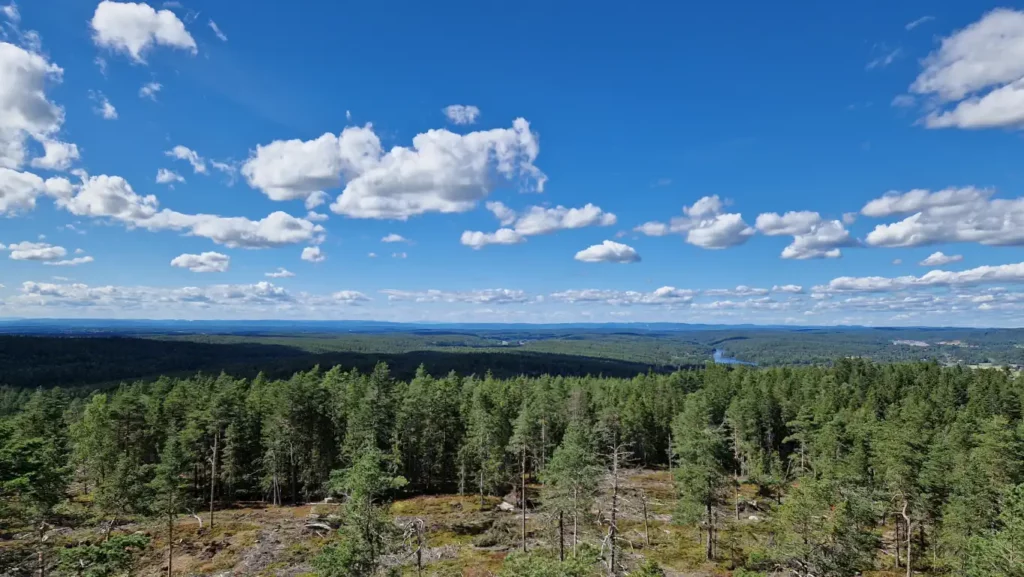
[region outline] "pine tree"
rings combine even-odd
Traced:
[[[972,540],[971,555],[967,558],[967,571],[973,577],[1024,577],[1024,484],[1013,487],[1006,491],[1001,501],[997,526]]]
[[[585,518],[591,508],[596,494],[601,469],[590,432],[591,424],[581,419],[574,419],[569,425],[561,441],[541,475],[545,506],[551,511],[558,514],[560,549],[564,539],[564,516],[568,515],[571,519],[572,529],[571,543],[573,556],[577,554],[581,519]]]
[[[717,530],[717,507],[725,500],[730,484],[727,466],[730,456],[722,428],[711,423],[709,407],[703,394],[696,393],[688,396],[683,409],[673,423],[674,447],[677,463],[674,471],[676,487],[679,494],[677,518],[684,522],[699,522],[707,532],[706,556],[709,560],[714,558]]]
[[[526,525],[528,504],[526,490],[528,455],[530,450],[534,445],[534,439],[536,424],[536,419],[530,408],[528,400],[524,398],[518,415],[513,425],[513,432],[506,450],[513,455],[518,463],[519,476],[516,491],[519,496],[519,502],[521,509],[521,547],[523,552],[527,552],[527,530]]]
[[[805,477],[800,478],[777,512],[774,524],[775,535],[774,546],[768,552],[776,562],[801,577],[814,577],[826,575],[839,577],[852,576],[872,566],[873,556],[878,547],[877,537],[872,533],[875,517],[870,500],[861,489],[852,487],[844,488],[836,480]]]
[[[950,495],[942,509],[942,521],[939,537],[944,566],[963,571],[972,552],[973,544],[997,523],[1000,498],[1021,479],[1021,447],[1014,430],[1004,416],[993,416],[976,425],[966,416],[960,426],[962,432],[961,445],[951,477]]]
[[[897,525],[897,541],[900,533],[899,526],[902,521],[904,539],[905,565],[907,577],[912,575],[913,567],[912,558],[914,521],[921,518],[917,509],[921,493],[919,479],[922,463],[924,443],[920,413],[914,414],[921,409],[915,406],[894,407],[889,418],[879,425],[874,458],[882,487],[892,506]],[[897,546],[897,568],[899,565],[899,546]]]
[[[70,477],[67,429],[64,423],[64,413],[68,405],[67,398],[61,390],[35,391],[7,432],[0,426],[0,431],[10,434],[0,447],[0,502],[7,502],[6,507],[15,519],[32,524],[36,531],[37,564],[40,577],[44,577],[48,566],[46,539],[55,506],[66,498]]]
[[[81,468],[87,483],[93,488],[94,501],[104,516],[108,517],[106,539],[119,519],[132,514],[145,513],[150,499],[150,492],[147,486],[153,467],[144,461],[151,437],[145,418],[144,402],[136,387],[125,387],[111,400],[104,394],[96,395],[86,404],[81,419],[72,426],[75,440],[74,460]]]
[[[460,454],[460,459],[474,470],[478,487],[481,509],[484,505],[484,495],[499,481],[504,449],[499,421],[500,417],[496,407],[484,387],[478,387],[473,390],[467,417],[467,435]]]
[[[165,517],[167,524],[167,577],[173,575],[173,556],[174,522],[176,516],[189,505],[188,482],[184,477],[187,471],[187,461],[177,433],[172,430],[168,435],[160,455],[160,463],[156,466],[154,477],[150,484],[154,494],[152,510],[157,516]]]
[[[378,568],[381,556],[387,553],[393,537],[394,527],[380,506],[380,500],[390,492],[406,485],[406,479],[388,472],[395,467],[369,439],[350,469],[332,471],[332,491],[345,495],[345,504],[340,543],[326,548],[313,560],[319,574],[325,577],[356,577],[373,574]]]

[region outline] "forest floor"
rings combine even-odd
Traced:
[[[334,516],[340,505],[327,503],[275,507],[255,503],[250,506],[217,510],[211,531],[208,511],[195,516],[179,515],[174,524],[173,573],[178,576],[262,576],[295,577],[313,575],[312,560],[320,549],[338,538]],[[405,575],[417,575],[415,526],[420,525],[422,576],[481,577],[498,574],[507,555],[521,548],[521,511],[503,511],[498,508],[501,498],[472,495],[429,495],[394,501],[389,509],[400,534],[404,531],[403,545],[385,558],[385,564]],[[730,552],[761,542],[765,518],[748,487],[744,487],[739,499],[746,505],[737,522],[720,534],[718,562],[704,561],[704,548],[694,527],[672,523],[673,488],[667,471],[631,471],[620,485],[618,523],[620,556],[627,571],[649,558],[656,560],[669,577],[707,577],[731,575]],[[139,560],[136,574],[143,577],[167,575],[166,523],[153,520],[118,525],[114,534],[143,533],[152,539]],[[605,487],[588,519],[579,520],[578,546],[599,549],[606,540],[610,493]],[[527,548],[558,555],[557,518],[530,509],[527,514]],[[64,545],[102,540],[105,526],[53,531],[54,542]],[[567,557],[572,554],[572,519],[563,519]],[[32,542],[28,534],[22,539],[0,544],[2,548],[20,545],[29,553]],[[735,510],[722,511],[721,515],[735,516]],[[872,577],[883,577],[889,573],[877,572]],[[646,524],[643,512],[647,506]]]
[[[338,537],[335,531],[311,524],[334,526],[332,517],[339,505],[323,503],[297,506],[239,508],[216,511],[213,531],[209,527],[208,513],[201,514],[203,528],[194,517],[182,516],[177,520],[173,563],[175,575],[260,575],[286,577],[312,575],[311,560],[321,548]],[[401,532],[417,523],[423,526],[421,560],[424,575],[482,577],[498,573],[507,555],[521,548],[521,511],[500,511],[501,498],[472,495],[424,495],[392,502],[389,512]],[[637,471],[628,476],[620,489],[619,524],[621,534],[620,549],[627,568],[650,556],[663,565],[668,575],[694,577],[730,574],[703,562],[703,548],[696,540],[694,529],[670,524],[671,478],[666,471]],[[557,555],[557,519],[531,509],[527,514],[527,549],[543,549]],[[164,525],[154,523],[135,530],[144,530],[154,540],[139,564],[139,576],[166,574],[166,541]],[[578,544],[599,549],[608,529],[600,523],[610,507],[610,496],[601,494],[589,519],[579,521]],[[398,551],[384,561],[407,575],[416,575],[416,533],[409,528]],[[641,490],[648,500],[648,531],[652,545],[645,544]],[[567,557],[572,554],[572,522],[564,518]]]

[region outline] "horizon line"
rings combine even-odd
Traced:
[[[514,326],[559,327],[616,326],[620,325],[637,326],[661,326],[784,329],[900,329],[904,330],[917,329],[996,330],[1020,330],[1024,327],[966,326],[954,325],[870,325],[850,324],[814,325],[775,323],[713,323],[658,321],[619,321],[597,322],[590,321],[568,322],[488,322],[444,321],[398,321],[362,319],[217,319],[160,318],[59,317],[0,317],[0,325],[22,322],[27,323],[102,323],[227,323],[270,323],[300,325],[305,324],[328,324],[332,323],[401,325],[408,326]]]

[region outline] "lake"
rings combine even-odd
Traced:
[[[726,351],[721,349],[715,349],[713,353],[713,361],[718,364],[729,364],[738,365],[757,366],[757,363],[744,361],[736,359],[737,358],[728,357]]]

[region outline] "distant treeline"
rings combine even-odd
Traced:
[[[357,368],[367,373],[377,362],[386,362],[396,377],[410,379],[422,363],[433,374],[443,374],[453,370],[462,375],[491,373],[498,377],[551,374],[573,376],[596,375],[627,377],[650,371],[661,372],[700,367],[711,360],[714,349],[724,349],[727,355],[764,366],[826,365],[847,357],[858,357],[880,362],[936,361],[945,364],[1024,365],[1024,330],[930,329],[780,329],[657,331],[562,329],[530,330],[520,327],[514,330],[466,332],[451,330],[379,333],[246,335],[224,334],[153,335],[145,338],[118,336],[86,336],[40,337],[0,335],[0,384],[20,387],[53,386],[71,387],[116,385],[119,381],[168,375],[185,376],[201,371],[252,378],[261,372],[271,378],[283,378],[315,366]],[[929,347],[892,344],[896,340],[929,342]]]
[[[246,341],[244,337],[224,337],[231,342],[210,342],[210,337],[195,336],[196,341],[181,339],[146,339],[119,337],[48,337],[0,336],[0,385],[19,387],[70,387],[117,385],[120,381],[171,375],[185,376],[201,371],[215,374],[225,372],[235,376],[252,378],[261,372],[271,378],[287,377],[296,372],[307,371],[316,366],[353,368],[368,372],[379,362],[387,363],[396,377],[410,379],[421,364],[434,373],[484,374],[489,371],[497,376],[557,374],[626,377],[649,371],[666,372],[673,369],[663,366],[622,360],[511,349],[485,352],[464,351],[408,350],[389,346],[388,336],[380,335],[373,352],[356,352],[319,347],[312,352],[310,343],[299,338],[275,338],[272,343]]]

